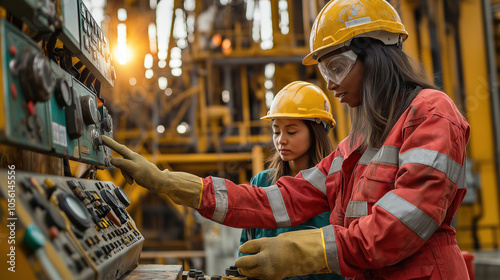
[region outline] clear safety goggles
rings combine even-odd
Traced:
[[[330,81],[337,85],[340,85],[352,68],[357,60],[357,55],[351,50],[349,50],[344,52],[322,59],[318,66],[322,75],[328,84],[329,80]]]

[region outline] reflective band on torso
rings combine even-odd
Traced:
[[[375,204],[392,214],[408,227],[416,234],[424,240],[428,240],[435,231],[439,228],[439,224],[424,212],[412,204],[396,194],[392,192],[388,192]]]
[[[369,149],[367,149],[363,154],[358,163],[358,165],[367,165],[378,152],[381,149],[377,149],[371,148]]]
[[[277,227],[281,228],[286,227],[291,227],[291,222],[287,212],[285,204],[281,193],[279,189],[276,185],[273,185],[265,188],[264,189],[266,192],[273,214],[277,224]]]
[[[228,210],[228,204],[227,187],[224,179],[216,177],[212,177],[214,188],[214,193],[216,204],[213,216],[212,216],[211,220],[222,224],[223,223]]]
[[[366,201],[349,201],[346,211],[345,217],[348,218],[357,218],[362,217],[368,215],[368,205]]]

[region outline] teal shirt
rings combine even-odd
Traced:
[[[252,239],[257,239],[263,237],[275,237],[281,233],[300,230],[320,228],[329,225],[330,212],[324,212],[295,227],[271,229],[251,228],[253,229],[243,229],[240,240],[240,245],[249,240],[249,234]],[[331,280],[344,279],[343,277],[333,273],[328,273],[326,274],[314,274],[292,277],[284,278],[290,280]],[[268,175],[271,170],[270,168],[259,173],[254,177],[252,178],[250,183],[259,187],[268,187],[271,183],[268,177]],[[240,252],[239,254],[240,258],[242,255]]]

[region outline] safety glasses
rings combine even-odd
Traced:
[[[328,84],[329,80],[330,81],[339,86],[343,81],[354,65],[357,59],[357,55],[351,50],[349,50],[344,52],[322,59],[318,66],[322,75]]]

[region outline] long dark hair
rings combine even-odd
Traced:
[[[381,41],[365,37],[359,37],[352,40],[350,47],[358,56],[358,60],[364,64],[364,76],[362,84],[362,104],[350,111],[352,125],[350,142],[352,146],[361,137],[361,149],[372,147],[380,147],[397,121],[421,89],[427,88],[438,89],[429,79],[423,67],[418,65],[396,45],[385,46]]]
[[[330,154],[333,150],[333,144],[324,126],[313,121],[306,120],[302,120],[308,128],[311,139],[311,144],[308,150],[310,156],[308,166],[312,167],[319,163],[323,158]],[[291,175],[291,169],[288,162],[282,160],[278,152],[273,147],[272,154],[268,160],[268,165],[272,170],[268,174],[268,179],[274,184],[280,177]]]

